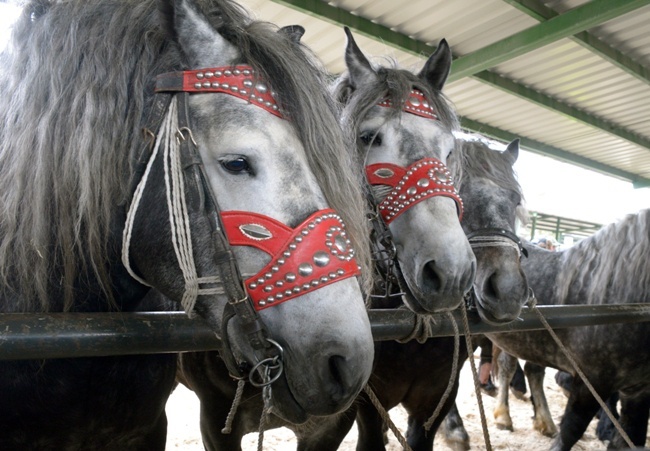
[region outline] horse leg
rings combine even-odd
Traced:
[[[336,451],[354,424],[357,408],[354,406],[343,413],[326,417],[319,418],[315,420],[315,425],[309,425],[302,429],[299,425],[294,431],[297,436],[297,451]]]
[[[621,425],[635,446],[642,447],[645,445],[648,427],[648,422],[650,415],[650,396],[643,396],[633,397],[621,396],[621,408],[620,421]],[[628,448],[618,431],[614,431],[612,439],[608,448],[615,448],[615,449]]]
[[[508,399],[509,385],[515,372],[518,362],[516,358],[510,355],[505,352],[501,352],[498,357],[498,365],[499,369],[497,379],[498,393],[496,406],[494,412],[494,416],[496,423],[498,429],[513,431],[513,426],[511,417],[509,411],[509,404]]]
[[[596,430],[596,434],[599,440],[604,442],[607,441],[612,441],[614,436],[615,428],[610,418],[605,413],[601,407],[597,415],[598,419],[599,419]],[[619,398],[618,392],[613,394],[607,399],[606,404],[612,414],[617,419],[621,418],[620,417],[617,410],[617,405]]]
[[[531,395],[531,400],[534,410],[533,425],[534,429],[538,431],[542,434],[549,437],[555,437],[558,431],[551,414],[548,406],[543,387],[545,368],[541,366],[526,362],[524,370],[529,383]]]
[[[552,444],[551,451],[569,451],[580,438],[599,409],[599,405],[580,377],[574,377],[569,398],[560,425],[560,430]],[[598,390],[599,395],[607,397],[610,394],[608,390],[602,389]]]
[[[141,444],[133,446],[132,451],[152,451],[156,450],[163,451],[166,449],[166,442],[168,422],[167,419],[166,414],[163,413],[160,417],[155,426],[151,431],[142,437]]]
[[[230,407],[221,399],[214,400],[209,397],[202,397],[200,407],[200,427],[204,448],[208,451],[219,451],[223,450],[242,451],[241,442],[244,435],[247,431],[241,421],[241,417],[243,409],[240,408],[239,414],[235,416],[232,426],[231,432],[227,434],[221,432],[224,425],[224,419],[227,417]]]
[[[450,448],[455,451],[466,451],[470,449],[470,440],[467,431],[465,430],[463,421],[458,411],[456,403],[454,404],[445,418],[443,424],[444,437],[445,441]]]
[[[517,363],[515,373],[510,383],[510,388],[511,392],[516,398],[521,400],[525,400],[525,395],[527,390],[526,386],[526,382],[524,373],[518,361]]]
[[[365,451],[369,450],[378,451],[385,451],[385,434],[384,421],[379,413],[365,394],[362,395],[362,401],[358,404],[357,420],[358,434],[357,451]]]

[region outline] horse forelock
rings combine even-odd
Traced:
[[[342,121],[350,129],[357,132],[360,124],[366,116],[368,110],[386,98],[390,98],[392,102],[392,115],[397,116],[402,110],[413,88],[420,90],[434,107],[440,123],[449,133],[459,130],[459,123],[455,112],[450,102],[442,92],[433,90],[421,79],[411,72],[406,70],[397,68],[394,62],[392,67],[379,67],[376,71],[377,76],[374,80],[356,87],[353,92],[348,72],[341,75],[335,82],[333,86],[334,96],[343,104]]]
[[[604,227],[594,235],[585,239],[563,252],[562,263],[559,273],[556,288],[556,295],[560,303],[571,293],[577,294],[582,302],[589,304],[604,304],[641,303],[650,301],[650,224],[650,208],[635,214],[631,214],[619,221]]]
[[[30,5],[14,28],[10,54],[2,55],[5,62],[0,89],[6,100],[0,107],[0,185],[0,205],[4,214],[0,223],[0,283],[16,291],[23,300],[22,310],[68,310],[72,305],[74,280],[95,279],[110,298],[107,252],[109,230],[115,209],[129,201],[134,161],[142,144],[141,134],[152,99],[152,85],[155,74],[183,68],[181,53],[169,41],[169,31],[160,18],[157,0],[133,1],[70,1],[54,3],[37,11]],[[278,94],[279,101],[303,141],[310,164],[330,204],[344,218],[364,269],[369,263],[360,175],[347,151],[348,144],[341,132],[333,102],[327,96],[322,74],[307,53],[266,23],[234,23],[242,17],[242,11],[233,1],[200,1],[205,11],[216,11],[232,26],[230,39],[243,45],[243,60],[259,69]],[[52,287],[60,288],[66,304],[50,305]],[[61,264],[61,268],[53,268],[53,262]]]

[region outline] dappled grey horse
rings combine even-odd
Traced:
[[[226,0],[126,0],[121,2],[76,0],[29,3],[14,30],[14,39],[2,56],[0,120],[0,312],[97,312],[138,310],[147,292],[158,292],[208,324],[225,343],[220,352],[229,358],[232,370],[246,375],[256,365],[260,384],[275,379],[271,404],[276,414],[297,422],[309,415],[329,415],[347,407],[365,384],[372,368],[372,338],[358,276],[369,267],[365,211],[359,174],[351,160],[334,103],[326,93],[325,75],[306,53],[276,27],[251,20],[238,5]],[[76,450],[87,449],[164,449],[167,423],[163,408],[175,382],[176,355],[156,355],[0,362],[0,449]]]
[[[523,266],[539,305],[603,304],[607,305],[646,302],[650,301],[650,210],[642,210],[604,228],[592,236],[561,252],[550,252],[531,245],[527,246],[530,256]],[[646,440],[650,403],[650,325],[646,323],[632,324],[616,324],[559,329],[555,332],[573,356],[601,398],[605,399],[619,391],[621,402],[621,424],[636,446],[643,446]],[[490,334],[491,340],[509,354],[536,364],[564,370],[573,376],[569,399],[560,424],[560,430],[551,447],[555,450],[568,450],[578,441],[599,408],[598,403],[546,331]],[[530,372],[535,367],[528,367],[527,374],[534,400],[536,428],[551,431],[555,428],[542,392],[543,368]],[[502,367],[500,371],[501,387],[511,379],[512,374]],[[627,447],[618,433],[609,446],[616,447]]]

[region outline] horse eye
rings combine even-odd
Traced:
[[[251,172],[251,168],[247,160],[243,156],[232,160],[222,161],[221,160],[221,164],[223,168],[232,173],[238,173],[247,172],[245,173]]]
[[[360,139],[363,143],[365,145],[380,146],[382,143],[382,139],[380,134],[378,133],[369,132],[365,132],[360,135]]]

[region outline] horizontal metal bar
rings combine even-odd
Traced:
[[[199,318],[191,319],[181,312],[144,312],[140,313],[94,313],[0,314],[0,360],[10,360],[145,354],[216,350],[219,345],[219,337]],[[621,305],[577,306],[539,306],[538,308],[553,328],[561,328],[613,323],[650,321],[650,304],[625,304]],[[410,335],[416,320],[415,314],[405,309],[392,310],[370,310],[369,314],[374,340],[379,341],[400,339]],[[482,322],[475,311],[468,312],[471,334],[507,332],[544,329],[535,313],[525,307],[519,320],[504,325],[496,326]],[[453,326],[446,315],[435,315],[432,336],[454,336]],[[452,313],[457,324],[461,324],[461,313],[457,311]]]

